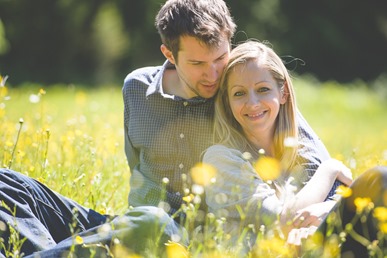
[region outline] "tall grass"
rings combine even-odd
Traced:
[[[333,157],[341,160],[351,168],[355,177],[373,166],[387,164],[387,118],[386,114],[387,106],[387,99],[378,91],[372,89],[363,82],[357,82],[353,84],[340,85],[336,82],[329,82],[321,83],[311,79],[296,79],[295,87],[300,110],[312,127],[322,140]]]
[[[0,159],[2,167],[8,167],[26,174],[44,183],[54,190],[102,213],[112,214],[122,214],[127,207],[127,199],[130,173],[124,153],[123,136],[123,105],[120,86],[107,86],[89,89],[71,85],[52,85],[48,87],[30,84],[15,88],[4,86],[0,87],[0,140],[1,144]],[[356,177],[368,168],[378,165],[387,165],[387,121],[385,113],[387,105],[377,93],[360,84],[343,86],[333,82],[322,83],[306,78],[297,78],[295,84],[300,110],[323,141],[332,155],[351,167]],[[189,234],[193,242],[189,248],[193,257],[209,257],[213,255],[220,257],[231,257],[241,250],[239,246],[230,241],[230,236],[222,233],[221,226],[225,222],[210,216],[205,218],[215,226],[204,235],[196,230]],[[255,250],[256,257],[275,253],[280,256],[282,251],[276,246],[285,244],[279,239],[265,239],[262,234],[257,240],[268,249]],[[196,216],[195,209],[187,206],[186,211]],[[202,254],[208,252],[210,256]]]
[[[100,212],[111,214],[122,213],[127,206],[127,200],[129,176],[129,170],[124,152],[123,139],[123,110],[122,99],[119,87],[112,87],[108,86],[93,90],[88,90],[71,85],[53,86],[49,88],[44,88],[39,85],[29,85],[18,88],[1,88],[0,135],[1,146],[0,159],[3,167],[8,167],[12,159],[11,169],[24,173],[46,184],[54,190]],[[16,137],[21,126],[19,139]],[[12,151],[15,147],[15,151],[12,158]],[[23,123],[18,122],[21,118]]]

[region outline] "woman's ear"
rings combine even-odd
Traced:
[[[160,47],[160,49],[163,55],[167,58],[170,63],[175,64],[175,61],[172,51],[168,49],[168,47],[163,44]]]
[[[287,102],[289,94],[288,85],[286,81],[285,81],[283,85],[282,85],[280,90],[281,94],[281,99],[280,104],[285,104]]]

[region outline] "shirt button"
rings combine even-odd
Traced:
[[[182,133],[180,135],[181,140],[182,139],[186,136]]]
[[[188,104],[187,100],[186,102],[185,100],[183,103],[184,106],[187,106]]]
[[[179,168],[182,169],[184,168],[184,166],[181,162],[181,164],[179,164]]]

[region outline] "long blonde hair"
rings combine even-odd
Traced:
[[[296,101],[292,82],[289,73],[280,57],[266,44],[251,40],[240,44],[234,49],[231,52],[229,61],[225,69],[221,79],[219,91],[216,97],[215,106],[214,143],[218,143],[243,151],[254,152],[253,157],[258,156],[257,151],[246,138],[240,125],[234,117],[230,107],[228,95],[228,81],[229,75],[233,72],[236,65],[245,64],[249,61],[253,60],[257,60],[264,68],[268,69],[271,74],[276,81],[279,87],[284,86],[285,90],[288,94],[287,100],[285,104],[281,105],[277,119],[273,142],[274,148],[274,155],[281,163],[284,171],[289,171],[294,164],[297,152],[297,148],[289,148],[285,146],[284,142],[288,137],[298,139],[298,129],[296,121]]]

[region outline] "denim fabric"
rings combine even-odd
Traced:
[[[51,190],[37,181],[15,171],[0,168],[0,201],[4,201],[4,205],[0,206],[0,223],[9,223],[19,231],[20,239],[27,238],[20,251],[29,257],[67,257],[69,252],[74,252],[75,257],[90,257],[93,251],[95,251],[94,257],[108,257],[106,246],[112,247],[115,239],[131,252],[140,253],[149,250],[148,245],[156,254],[163,254],[165,250],[165,243],[172,239],[181,241],[183,244],[187,244],[187,233],[169,216],[162,209],[154,207],[137,207],[130,210],[123,216],[116,217],[109,223],[110,216],[100,214],[90,209],[83,207],[75,202]],[[73,231],[83,239],[83,243],[75,243],[75,235],[71,234],[70,225],[76,221]],[[7,226],[7,230],[0,232],[5,244],[9,243],[9,231]],[[75,207],[77,211],[77,216],[72,212]],[[86,249],[83,244],[92,245]],[[6,253],[2,249],[0,257]],[[3,206],[9,206],[10,210]]]
[[[379,166],[368,170],[360,175],[351,185],[352,195],[347,198],[342,198],[335,206],[332,211],[339,219],[332,220],[326,219],[317,230],[325,236],[328,234],[339,234],[347,224],[352,224],[354,232],[367,239],[371,242],[377,243],[379,227],[378,222],[374,217],[372,211],[367,215],[367,219],[363,221],[359,219],[354,219],[357,214],[356,207],[353,201],[357,198],[369,198],[375,207],[387,207],[387,202],[386,198],[387,194],[387,166]],[[351,234],[347,234],[345,242],[341,244],[341,257],[357,257],[361,258],[365,257],[369,257],[369,251],[367,247],[354,238],[353,238]],[[381,247],[385,247],[385,243],[380,242]]]
[[[171,240],[176,240],[184,245],[188,245],[188,239],[186,231],[181,227],[166,213],[162,209],[151,206],[136,207],[130,210],[123,216],[117,217],[109,223],[104,224],[82,232],[78,234],[82,239],[84,243],[76,243],[73,236],[60,242],[53,248],[43,251],[38,252],[26,257],[27,258],[39,257],[40,258],[65,257],[111,257],[108,252],[121,249],[115,247],[119,246],[125,253],[116,253],[114,257],[131,256],[128,254],[138,254],[142,257],[165,257],[166,253],[166,243]],[[69,256],[70,252],[75,255]]]
[[[75,219],[76,223],[73,231],[84,231],[91,228],[106,222],[107,216],[102,215],[90,209],[83,207],[77,203],[51,190],[39,182],[20,173],[6,169],[0,169],[0,200],[4,205],[0,205],[0,223],[10,224],[20,232],[20,238],[27,238],[22,247],[23,254],[30,254],[34,252],[55,247],[57,243],[71,236],[70,225]],[[4,240],[6,245],[9,241],[9,227],[4,231],[0,231],[0,235]],[[76,219],[72,211],[75,207],[78,210]],[[3,255],[5,250],[0,250]],[[9,209],[3,207],[8,205]],[[15,216],[11,213],[15,212]]]

